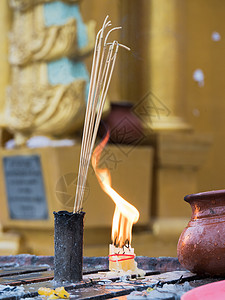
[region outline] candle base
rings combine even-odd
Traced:
[[[113,246],[115,245],[110,244],[109,247],[109,270],[112,271],[120,273],[125,273],[123,274],[130,273],[135,274],[140,276],[144,276],[145,272],[137,267],[137,263],[134,259],[135,257],[134,248],[128,247],[120,248]]]

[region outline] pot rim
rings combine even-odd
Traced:
[[[134,103],[130,101],[124,101],[126,100],[118,102],[116,101],[111,101],[111,105],[112,107],[127,108],[132,108],[134,105]]]
[[[223,198],[225,199],[225,189],[220,189],[222,190],[215,190],[203,192],[198,193],[194,194],[190,194],[185,196],[184,199],[187,202],[189,202],[193,200],[214,200],[218,199]]]

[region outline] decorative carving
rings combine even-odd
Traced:
[[[11,47],[10,50],[9,62],[14,65],[24,65],[31,62],[44,60],[47,61],[59,58],[63,55],[65,56],[75,54],[77,50],[76,35],[76,21],[72,19],[62,26],[53,26],[45,28],[40,32],[34,34],[31,40],[26,32],[22,38],[17,35],[12,33],[10,36]],[[27,46],[23,47],[25,43]]]
[[[9,2],[10,7],[16,10],[24,11],[30,9],[35,6],[39,4],[41,4],[56,1],[54,0],[8,0]],[[66,3],[73,4],[78,2],[81,0],[61,0]]]
[[[39,6],[34,8],[31,12],[25,14],[17,12],[15,17],[12,31],[10,35],[10,47],[9,62],[13,65],[17,65],[22,66],[29,63],[39,61],[48,61],[55,60],[62,57],[78,57],[86,55],[93,49],[94,41],[95,22],[91,21],[86,25],[88,38],[88,42],[86,46],[82,48],[78,48],[77,35],[77,25],[75,19],[70,19],[66,24],[59,26],[55,26],[45,27],[43,19],[43,8]]]
[[[15,132],[20,132],[21,135],[28,136],[33,134],[31,133],[61,137],[65,132],[69,133],[80,127],[83,120],[85,108],[85,80],[77,80],[67,85],[58,85],[52,86],[48,84],[46,85],[33,85],[32,88],[29,84],[21,86],[21,85],[16,88],[15,86],[8,89],[8,97],[7,101],[10,108],[10,114],[7,119],[9,128]]]
[[[10,0],[11,7],[16,8],[13,12],[12,30],[10,36],[10,46],[9,61],[11,65],[11,84],[8,89],[7,102],[7,127],[14,133],[16,145],[25,145],[27,139],[32,136],[37,135],[45,135],[56,138],[62,138],[81,128],[83,121],[86,101],[87,84],[89,79],[87,70],[79,58],[92,50],[94,45],[94,38],[95,22],[91,21],[87,25],[83,23],[77,3],[79,1],[71,0],[63,1],[71,4],[71,7],[62,3],[59,8],[55,12],[54,18],[57,18],[57,22],[51,19],[51,13],[55,6],[54,3],[48,9],[47,15],[43,3],[50,2],[46,0]]]

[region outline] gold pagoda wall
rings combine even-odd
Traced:
[[[6,0],[2,0],[0,3],[0,26],[1,30],[0,41],[0,69],[1,73],[0,80],[0,124],[1,128],[5,123],[4,116],[5,103],[6,87],[9,82],[9,67],[10,69],[8,62],[8,32],[10,28],[10,20],[11,22],[10,10],[8,9],[8,5]]]
[[[218,0],[213,1],[211,0],[187,0],[187,37],[186,50],[187,54],[185,71],[187,80],[186,84],[187,104],[187,115],[189,123],[193,126],[194,130],[201,133],[210,132],[212,136],[213,140],[212,146],[205,163],[199,172],[198,177],[198,187],[200,191],[225,188],[224,176],[225,172],[224,147],[225,147],[225,119],[224,115],[225,111],[225,92],[224,87],[225,65],[224,53],[225,45],[225,20],[224,16],[225,8],[225,2]],[[193,80],[193,74],[196,69],[201,69],[204,74],[204,86],[199,87],[198,83]],[[216,41],[212,40],[212,34],[217,31],[220,36],[220,40]]]
[[[167,95],[167,84],[171,81],[170,77],[174,70],[167,63],[158,64],[156,74],[152,70],[152,56],[157,55],[151,53],[158,50],[152,48],[152,38],[159,28],[150,28],[155,21],[157,26],[162,22],[168,22],[167,30],[171,32],[171,26],[175,27],[174,44],[170,44],[173,52],[176,47],[176,39],[182,40],[180,47],[177,51],[178,55],[174,66],[177,70],[174,82],[177,92],[174,96],[176,108],[175,109],[180,117],[183,117],[193,131],[202,134],[211,134],[213,142],[204,165],[198,172],[197,179],[199,191],[224,188],[225,161],[223,157],[225,140],[225,100],[224,82],[225,64],[224,54],[225,34],[225,21],[224,16],[225,2],[220,0],[183,0],[179,1],[173,0],[91,0],[82,2],[81,8],[85,21],[92,17],[99,23],[108,12],[115,23],[121,24],[127,35],[123,35],[121,40],[131,40],[131,48],[136,53],[129,55],[125,52],[128,62],[122,62],[120,58],[126,59],[122,53],[118,59],[118,64],[109,94],[112,100],[125,100],[138,101],[159,77],[161,73],[166,72],[168,79],[159,87],[160,93]],[[203,70],[205,77],[205,83],[203,87],[199,87],[198,83],[193,78],[194,71],[199,68]],[[214,31],[219,33],[221,37],[220,41],[214,42],[211,36]],[[132,65],[133,70],[121,69],[121,65],[128,64]],[[155,6],[161,6],[160,14],[154,13]],[[165,61],[171,60],[169,54],[165,53]],[[132,81],[133,72],[136,77],[136,82]],[[138,30],[134,30],[135,26],[139,26]],[[160,46],[163,47],[163,39]],[[87,10],[88,5],[91,9]]]

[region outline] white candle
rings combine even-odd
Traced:
[[[109,270],[112,271],[136,271],[138,270],[137,266],[137,262],[134,259],[136,255],[134,253],[134,248],[128,247],[119,248],[114,246],[115,245],[110,244],[109,247]]]

